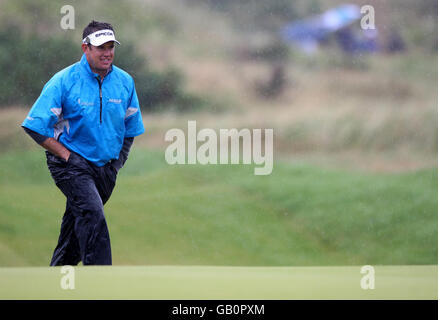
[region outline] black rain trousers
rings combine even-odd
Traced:
[[[109,199],[115,185],[118,170],[110,163],[99,168],[78,154],[71,152],[68,162],[46,151],[47,164],[55,183],[67,198],[65,211],[62,221],[58,243],[54,251],[50,266],[77,265],[81,260],[84,265],[112,265],[110,239],[104,212],[104,205]]]

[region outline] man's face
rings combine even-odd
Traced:
[[[105,43],[100,46],[96,46],[84,44],[82,46],[83,51],[86,55],[88,61],[92,70],[97,73],[107,72],[113,62],[114,54],[114,41],[110,41]]]

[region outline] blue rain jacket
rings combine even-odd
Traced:
[[[56,73],[46,84],[22,125],[42,135],[57,139],[68,149],[75,152],[100,167],[113,159],[118,159],[125,137],[134,137],[144,133],[144,128],[138,99],[133,78],[123,70],[113,65],[110,71],[101,82],[100,76],[92,71],[84,54],[80,61]]]

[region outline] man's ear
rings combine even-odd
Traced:
[[[85,54],[88,49],[89,51],[88,44],[84,44],[84,42],[81,46],[83,52],[84,52]]]

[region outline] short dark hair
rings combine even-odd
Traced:
[[[114,33],[115,35],[115,32],[112,25],[108,23],[104,22],[100,22],[93,20],[85,27],[85,28],[83,31],[83,35],[82,39],[86,38],[89,35],[97,31],[107,29],[112,30]]]

